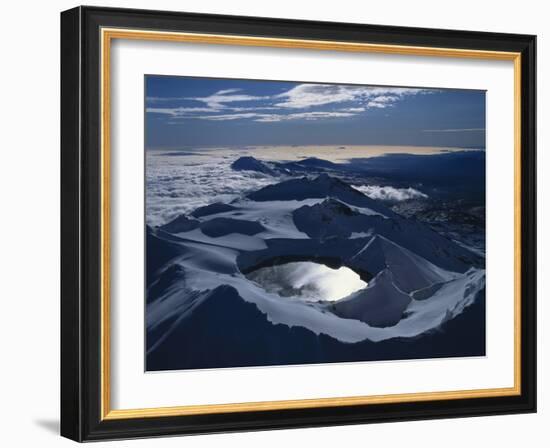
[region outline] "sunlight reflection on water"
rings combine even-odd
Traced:
[[[346,267],[341,267],[337,269],[333,269],[323,264],[312,262],[292,262],[284,264],[261,268],[249,273],[246,277],[263,287],[266,291],[279,294],[284,297],[296,297],[310,301],[337,301],[356,291],[366,287],[367,283],[362,280],[357,273]]]

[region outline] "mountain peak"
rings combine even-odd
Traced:
[[[251,156],[243,156],[234,161],[231,165],[231,168],[238,171],[250,171],[259,172],[264,174],[275,175],[277,174],[275,170],[271,168],[268,164],[257,159]]]
[[[323,159],[315,157],[310,157],[302,159],[296,161],[290,162],[284,165],[290,168],[294,167],[299,169],[300,168],[306,168],[329,169],[337,169],[338,165],[330,161]]]
[[[336,177],[324,173],[314,177],[305,177],[284,181],[276,184],[270,185],[249,194],[248,198],[255,201],[279,201],[300,200],[322,198],[331,198],[336,199],[348,205],[369,209],[385,216],[395,216],[395,213],[379,202],[370,198],[354,188],[350,185]]]
[[[409,292],[428,287],[428,286],[450,280],[454,278],[452,274],[437,267],[430,262],[382,235],[376,234],[369,241],[353,258],[358,265],[370,272],[379,272],[386,270],[395,276],[394,282],[402,291]]]

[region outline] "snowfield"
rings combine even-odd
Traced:
[[[329,173],[289,178],[282,168],[246,158],[236,165],[235,171],[257,170],[271,179],[266,185],[234,195],[223,203],[217,194],[211,204],[203,204],[155,227],[147,226],[147,362],[149,370],[334,361],[341,356],[330,354],[342,347],[342,356],[350,350],[349,360],[390,359],[373,349],[373,345],[387,341],[389,353],[400,353],[409,342],[423,347],[418,353],[430,352],[429,344],[423,343],[422,337],[431,337],[463,313],[475,303],[484,300],[485,276],[483,256],[444,237],[414,219],[407,219]],[[188,338],[194,338],[203,349],[189,348]],[[285,352],[286,344],[297,344],[292,350]]]

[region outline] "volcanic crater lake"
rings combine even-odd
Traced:
[[[348,267],[343,266],[335,269],[320,263],[309,261],[299,261],[259,268],[245,275],[248,279],[256,283],[268,292],[277,294],[283,297],[293,297],[308,301],[337,301],[367,286],[366,282],[362,280],[358,274]]]

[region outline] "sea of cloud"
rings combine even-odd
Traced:
[[[249,191],[253,191],[282,180],[266,174],[247,171],[236,171],[231,168],[231,163],[242,156],[250,155],[265,160],[280,160],[297,159],[318,154],[320,148],[286,148],[294,154],[279,149],[275,152],[269,149],[247,148],[210,148],[206,150],[146,151],[146,224],[153,226],[162,225],[182,214],[187,214],[199,207],[216,202],[228,202]],[[428,198],[426,194],[414,188],[400,188],[376,185],[356,185],[353,187],[374,199],[397,202],[413,199]],[[331,159],[330,154],[322,152],[322,158]]]
[[[207,205],[214,202],[228,202],[248,191],[255,190],[272,183],[276,182],[276,178],[259,173],[236,171],[232,170],[230,166],[233,161],[244,154],[236,151],[221,150],[204,152],[171,152],[151,151],[147,152],[146,163],[146,221],[148,225],[157,226],[168,222],[181,214],[186,214],[201,206]]]

